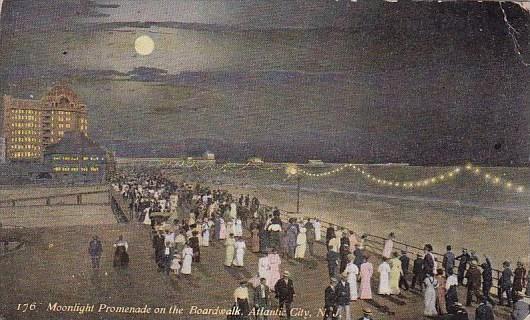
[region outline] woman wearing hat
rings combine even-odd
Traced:
[[[378,270],[379,274],[379,287],[378,294],[381,295],[390,295],[391,293],[389,281],[389,278],[391,269],[389,263],[387,262],[387,258],[383,257],[383,262],[379,265]]]
[[[516,269],[514,270],[513,287],[513,292],[518,292],[523,291],[523,288],[525,288],[526,273],[526,269],[525,269],[523,264],[520,260],[519,262],[518,260]]]
[[[364,256],[364,261],[361,265],[360,270],[361,285],[360,288],[360,299],[365,300],[371,300],[372,298],[371,282],[371,278],[373,274],[373,267],[372,263],[369,262],[369,258],[368,256]]]
[[[357,280],[359,272],[359,268],[355,265],[354,260],[354,255],[349,253],[348,257],[348,261],[349,261],[346,267],[344,272],[346,273],[348,278],[347,279],[350,286],[350,299],[351,301],[355,301],[358,299],[358,295]]]
[[[400,295],[399,281],[402,275],[403,275],[401,259],[400,261],[398,252],[393,252],[393,257],[389,262],[391,268],[390,275],[390,286],[391,294],[394,295]]]
[[[124,267],[128,266],[129,262],[128,247],[128,241],[124,240],[122,235],[120,235],[118,240],[114,243],[115,252],[114,256],[113,265],[115,267]]]
[[[436,308],[436,288],[438,285],[437,280],[435,279],[433,274],[429,272],[424,280],[425,291],[424,294],[424,316],[437,316],[438,312]]]
[[[306,228],[302,227],[301,229],[300,227],[300,231],[297,236],[295,254],[295,259],[304,259],[305,257],[306,247],[307,243],[306,232]]]

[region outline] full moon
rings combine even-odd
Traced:
[[[145,56],[145,55],[149,55],[153,52],[155,45],[153,39],[148,36],[144,35],[139,37],[135,40],[135,49],[138,54]]]

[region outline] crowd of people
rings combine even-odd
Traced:
[[[236,269],[245,266],[245,255],[248,250],[259,255],[257,275],[251,279],[243,279],[234,292],[234,303],[241,311],[241,319],[248,319],[251,313],[258,319],[266,319],[266,311],[272,308],[271,298],[273,294],[278,300],[278,308],[289,318],[295,292],[289,271],[281,272],[282,259],[295,259],[301,261],[314,256],[314,243],[325,242],[327,249],[326,259],[330,281],[324,293],[324,319],[352,319],[350,305],[358,300],[372,300],[372,278],[374,271],[369,252],[365,247],[366,236],[332,225],[323,230],[319,219],[286,219],[277,208],[264,207],[257,198],[243,195],[236,197],[228,192],[184,183],[177,184],[158,175],[137,174],[124,176],[112,185],[129,203],[138,221],[151,226],[155,261],[160,271],[178,276],[189,276],[192,272],[192,263],[201,263],[201,247],[208,247],[212,241],[222,243],[225,249],[224,268]],[[475,297],[477,303],[475,319],[494,319],[493,309],[496,305],[490,294],[493,284],[493,272],[491,260],[485,256],[481,265],[475,252],[463,249],[461,254],[456,256],[449,245],[441,263],[434,257],[432,244],[425,244],[423,253],[418,253],[412,264],[407,251],[397,251],[394,247],[395,235],[391,232],[383,243],[382,260],[375,271],[379,274],[377,293],[382,296],[400,296],[403,290],[420,290],[424,297],[424,316],[445,319],[469,319],[466,310],[459,300],[457,286],[465,286],[467,290],[465,305],[470,307]],[[510,262],[505,262],[501,277],[498,281],[498,305],[506,304],[512,308],[512,319],[523,320],[529,315],[527,271],[520,261],[512,272]],[[128,265],[128,243],[120,237],[114,245],[115,249],[114,266],[121,267]],[[94,268],[99,268],[99,260],[102,250],[100,241],[96,237],[90,242],[89,250]],[[364,307],[362,319],[371,319],[371,310]],[[325,230],[325,239],[320,238]]]

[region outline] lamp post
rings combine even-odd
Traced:
[[[296,177],[297,179],[297,202],[296,211],[297,215],[299,215],[300,203],[300,198],[301,180],[301,175],[298,174]]]
[[[297,181],[297,198],[296,211],[297,215],[299,214],[300,204],[300,199],[301,179],[301,175],[297,166],[293,165],[286,167],[286,173],[287,173],[289,177],[295,177]]]

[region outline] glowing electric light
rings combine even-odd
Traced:
[[[472,165],[470,164],[468,164],[465,166],[466,170],[471,170],[472,169]]]
[[[521,186],[520,185],[517,189],[518,192],[523,192],[524,188]]]
[[[155,46],[154,42],[152,38],[146,35],[142,35],[144,36],[141,36],[136,39],[134,44],[136,52],[141,55],[144,56],[150,55],[154,50]]]
[[[494,183],[496,183],[496,184],[500,182],[500,178],[496,177],[494,179]]]
[[[295,166],[288,166],[286,169],[286,173],[289,175],[297,175],[298,173],[298,168]]]

